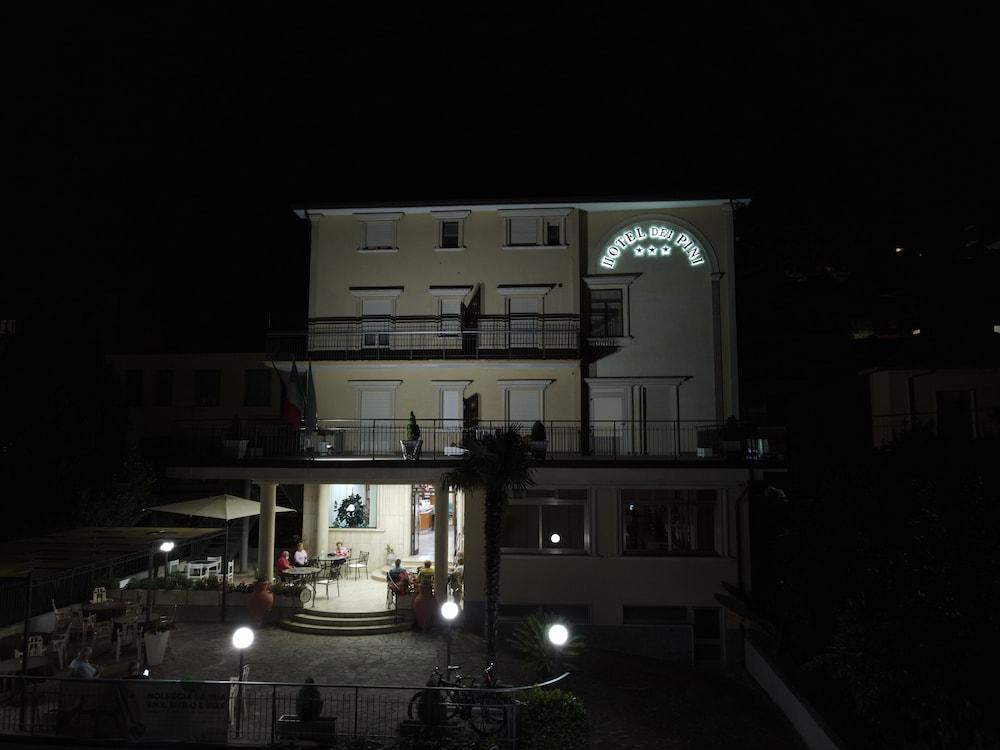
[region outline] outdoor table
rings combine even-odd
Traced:
[[[348,556],[344,555],[336,555],[332,553],[328,553],[326,558],[321,558],[316,561],[320,566],[331,571],[333,569],[342,565],[348,560]]]
[[[301,581],[306,584],[312,586],[312,593],[313,607],[315,607],[316,591],[316,580],[321,569],[318,567],[307,566],[305,567],[292,567],[281,572],[282,579],[293,581]]]
[[[109,600],[104,602],[84,602],[81,606],[82,613],[84,617],[94,613],[97,620],[113,619],[126,611],[126,602],[122,601]]]

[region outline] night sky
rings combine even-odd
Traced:
[[[201,7],[27,16],[7,13],[6,98],[8,207],[1,298],[22,306],[26,297],[67,321],[94,320],[114,348],[261,348],[263,328],[304,325],[309,232],[290,207],[327,201],[729,195],[754,198],[745,226],[761,237],[813,254],[816,244],[852,263],[898,237],[930,243],[997,211],[996,61],[983,40],[988,19],[971,10],[947,19],[868,8],[863,13],[804,4],[795,11],[707,5],[698,17],[612,4],[555,4],[547,10],[507,5],[492,9],[340,11],[335,15],[282,6],[208,13]]]

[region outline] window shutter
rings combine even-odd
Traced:
[[[530,427],[536,421],[542,418],[539,410],[540,400],[538,391],[532,390],[510,390],[508,394],[508,420]]]
[[[537,230],[537,220],[533,218],[511,218],[509,221],[509,245],[534,245],[538,243]]]
[[[387,248],[394,247],[393,239],[394,231],[394,223],[390,221],[374,221],[365,223],[365,248]]]

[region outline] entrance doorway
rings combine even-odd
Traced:
[[[447,506],[448,520],[448,560],[454,559],[456,546],[458,542],[458,530],[454,502],[449,503],[447,498],[440,497],[435,487],[430,484],[412,485],[411,498],[411,534],[410,555],[433,558],[434,554],[434,517],[439,508],[443,509]]]

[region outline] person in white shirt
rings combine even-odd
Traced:
[[[90,659],[92,655],[92,648],[88,646],[84,646],[79,652],[76,658],[69,664],[70,676],[79,678],[92,679],[98,677],[103,668],[90,663]]]
[[[303,567],[308,565],[309,559],[308,554],[304,547],[303,543],[299,541],[293,556],[293,564],[298,567]]]

